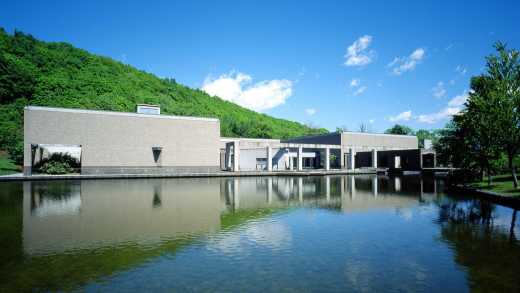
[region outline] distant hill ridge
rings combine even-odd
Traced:
[[[0,27],[0,149],[5,149],[20,163],[23,134],[23,106],[30,105],[132,112],[139,103],[160,104],[162,113],[167,114],[219,118],[221,122],[221,135],[228,137],[269,138],[286,138],[312,134],[327,133],[325,129],[311,128],[296,122],[276,118],[249,110],[217,97],[213,97],[198,89],[193,89],[177,83],[174,79],[164,79],[109,58],[95,55],[66,43],[42,42],[29,35],[16,30],[12,36]]]

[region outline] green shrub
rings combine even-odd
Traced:
[[[49,157],[44,159],[36,164],[34,167],[39,173],[50,174],[63,174],[72,173],[76,171],[80,166],[80,164],[78,160],[65,153],[54,153]]]
[[[24,157],[23,143],[22,141],[18,141],[6,146],[7,151],[9,155],[9,158],[19,165],[23,165],[23,155]]]
[[[72,173],[75,169],[71,168],[69,164],[65,162],[49,161],[45,162],[39,169],[40,174],[41,173],[50,174],[63,174]]]

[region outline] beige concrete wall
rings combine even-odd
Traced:
[[[218,119],[149,115],[129,113],[78,110],[37,107],[26,107],[24,114],[24,167],[31,167],[31,144],[59,144],[82,145],[82,167],[155,167],[159,165],[163,167],[218,167],[219,161],[220,126]],[[152,150],[153,145],[162,147],[160,163],[155,163]]]
[[[418,149],[418,140],[416,136],[397,135],[383,134],[363,133],[347,132],[343,132],[341,136],[342,144],[342,149],[347,149],[353,147],[357,150],[367,150],[376,149],[381,150],[404,149]]]
[[[220,140],[220,147],[221,149],[225,149],[226,143],[236,141],[238,141],[241,149],[256,148],[260,148],[269,146],[273,147],[277,147],[281,144],[279,139],[265,139],[259,138],[261,139],[249,138],[234,138],[222,137]]]

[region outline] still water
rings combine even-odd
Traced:
[[[417,292],[443,291],[450,292],[481,291],[516,292],[520,290],[520,243],[516,238],[520,229],[515,223],[513,210],[473,199],[444,194],[442,181],[415,177],[339,176],[320,177],[276,177],[126,180],[101,180],[0,183],[0,291],[166,291],[273,292],[286,291],[309,292]]]

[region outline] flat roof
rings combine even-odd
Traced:
[[[164,119],[185,120],[198,121],[219,122],[219,119],[215,118],[194,117],[188,116],[161,115],[153,114],[144,114],[129,112],[104,111],[100,110],[90,110],[82,109],[62,108],[53,107],[35,106],[27,106],[23,109],[31,111],[42,111],[59,112],[66,113],[89,114],[121,116],[134,117],[147,118]]]
[[[342,133],[336,132],[329,132],[331,133],[317,134],[304,136],[300,136],[296,137],[281,139],[284,141],[292,140],[296,139],[311,138],[323,137],[330,136],[337,136],[341,134]]]
[[[249,138],[235,137],[237,138],[229,137],[221,137],[220,140],[223,141],[229,142],[234,141],[243,141],[262,142],[279,142],[280,140],[281,139],[267,138]]]
[[[340,133],[359,135],[363,135],[382,136],[389,136],[406,137],[418,137],[415,135],[395,134],[379,133],[362,132],[344,131]]]

